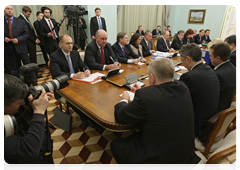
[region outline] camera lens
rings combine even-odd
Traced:
[[[12,115],[4,115],[4,137],[7,137],[12,135],[17,132],[17,123],[15,117]]]

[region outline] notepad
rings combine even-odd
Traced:
[[[82,79],[77,79],[73,78],[73,80],[77,80],[78,81],[90,83],[95,81],[99,79],[100,77],[101,79],[101,76],[105,75],[100,73],[96,72],[98,73],[89,74],[91,75]]]
[[[135,94],[135,93],[128,91],[127,91],[130,96],[130,101],[133,101]],[[122,97],[123,93],[119,96]]]

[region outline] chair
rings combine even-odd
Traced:
[[[234,130],[226,136],[221,144],[221,146],[208,157],[210,158],[206,159],[201,153],[202,152],[196,151],[195,152],[201,159],[202,160],[198,163],[201,164],[218,164],[222,162],[225,159],[231,155],[235,153],[236,153],[236,130]]]
[[[131,38],[135,32],[131,32],[130,34]]]
[[[207,159],[208,154],[218,149],[221,144],[223,140],[223,139],[229,130],[230,129],[228,129],[231,123],[234,119],[236,116],[236,106],[233,106],[221,112],[212,130],[208,136],[207,141],[204,143],[203,143],[198,139],[200,138],[195,138],[195,146]],[[206,128],[205,131],[207,128],[206,126]]]
[[[156,45],[158,40],[156,40],[152,43],[153,45],[153,50],[158,51],[156,49]]]
[[[78,50],[80,57],[84,63],[85,50]]]
[[[61,112],[62,111],[63,111],[62,103],[63,105],[64,103],[64,105],[66,109],[66,113],[70,114],[68,113],[70,113],[69,110],[69,106],[66,99],[63,97],[61,97],[61,98],[57,100],[59,104]],[[52,73],[50,65],[50,59],[47,64],[48,66],[48,68],[50,72],[50,73],[52,77]]]
[[[232,100],[231,106],[236,106],[236,90],[235,90]]]

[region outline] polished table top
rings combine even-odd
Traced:
[[[68,81],[69,85],[66,87],[57,91],[60,95],[64,97],[68,101],[80,110],[87,115],[93,120],[100,125],[105,128],[114,131],[123,131],[131,129],[135,127],[135,124],[129,124],[125,125],[116,123],[114,115],[114,106],[122,99],[118,96],[128,89],[120,86],[126,83],[125,76],[134,72],[140,77],[146,77],[147,73],[147,65],[126,64],[122,63],[120,68],[124,70],[121,74],[106,80],[103,80],[94,84],[90,83],[81,82],[73,80]],[[98,72],[100,73],[107,74],[107,71],[92,70],[92,73]],[[147,63],[151,62],[151,56],[145,58]],[[146,84],[144,87],[148,86],[149,84],[148,80],[144,79],[143,80]],[[180,57],[174,57],[173,60],[176,61],[180,61]],[[182,73],[186,72],[186,70],[181,70],[178,72]],[[113,82],[120,85],[118,86],[109,82]]]

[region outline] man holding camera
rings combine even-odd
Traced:
[[[25,163],[53,163],[52,154],[52,141],[50,138],[49,128],[45,126],[44,115],[49,103],[50,98],[54,95],[52,91],[47,93],[43,90],[41,90],[41,94],[37,100],[32,100],[36,97],[31,95],[33,94],[29,94],[27,85],[18,78],[11,75],[5,74],[4,77],[4,114],[14,115],[17,121],[17,133],[4,139],[4,158],[7,163]],[[26,113],[20,111],[26,107],[25,102],[25,97],[29,102],[31,107],[28,109]]]

